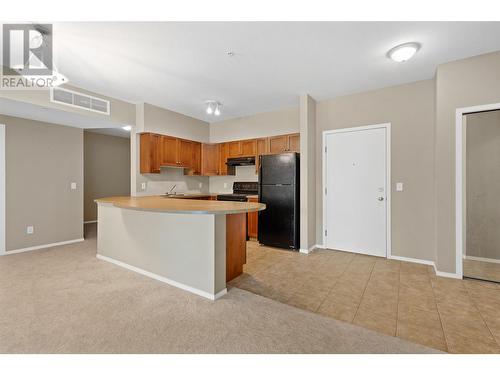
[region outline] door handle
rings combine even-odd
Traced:
[[[379,202],[380,201],[383,201],[384,199],[384,197],[378,197]]]

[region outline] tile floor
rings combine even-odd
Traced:
[[[465,276],[477,279],[488,280],[493,281],[500,282],[500,263],[495,263],[473,260],[467,259],[463,259],[463,272]]]
[[[329,250],[318,250],[308,255],[260,246],[255,242],[248,242],[247,263],[242,275],[230,282],[230,285],[294,306],[377,331],[452,353],[500,353],[500,284],[468,280],[459,280],[437,277],[430,266]]]

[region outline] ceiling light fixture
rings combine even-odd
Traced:
[[[420,48],[420,44],[416,42],[411,42],[409,43],[405,43],[397,46],[388,51],[387,56],[391,59],[397,62],[403,62],[407,61],[413,57]]]
[[[131,131],[132,127],[129,125],[125,126],[123,126],[122,129],[126,131]]]
[[[216,116],[220,116],[221,112],[222,104],[214,100],[207,100],[206,103],[207,106],[206,111],[207,114],[210,115],[214,114]]]
[[[215,117],[216,116],[220,116],[221,112],[220,111],[220,106],[222,106],[218,103],[216,106],[216,108],[214,112]]]

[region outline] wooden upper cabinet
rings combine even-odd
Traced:
[[[193,141],[170,136],[151,133],[141,133],[140,138],[140,173],[160,173],[160,166],[180,167],[185,168],[184,175],[202,175],[206,176],[235,174],[234,167],[227,169],[227,158],[249,156],[256,156],[256,171],[259,171],[259,155],[289,152],[300,152],[300,133],[263,138],[242,140],[216,144],[203,144]]]
[[[197,142],[193,142],[193,150],[191,168],[189,171],[190,174],[199,175],[201,174],[201,143]]]
[[[229,156],[229,144],[227,143],[223,143],[219,144],[219,174],[222,175],[226,175],[228,174],[228,170],[227,165],[226,163]]]
[[[162,147],[161,140],[161,136],[156,134],[148,133],[144,133],[140,135],[140,173],[146,174],[147,173],[160,173],[161,156]]]
[[[288,147],[288,138],[285,134],[281,136],[277,136],[271,137],[269,139],[269,152],[272,154],[286,152]]]
[[[220,162],[219,157],[220,157],[219,152],[219,144],[201,144],[201,175],[206,176],[218,175],[219,173]]]
[[[233,141],[227,143],[228,145],[228,157],[237,157],[242,156],[242,142],[240,141]]]
[[[288,135],[288,151],[295,152],[300,152],[300,134],[298,133],[294,134],[292,134]]]
[[[195,142],[187,140],[182,139],[178,139],[178,164],[183,167],[191,168],[193,163],[194,146]]]
[[[265,155],[269,153],[269,142],[268,138],[260,138],[256,140],[256,145],[257,149],[256,156],[255,165],[256,173],[258,173],[260,164],[260,157],[261,155]]]
[[[178,166],[179,164],[178,154],[179,144],[178,139],[173,137],[167,136],[162,136],[162,158],[161,165],[170,166]]]
[[[290,134],[271,137],[269,139],[269,152],[272,154],[287,152],[300,152],[300,133]]]
[[[256,139],[253,139],[249,140],[245,140],[241,141],[241,156],[256,156],[257,150],[257,141]]]

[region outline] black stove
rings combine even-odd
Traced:
[[[248,201],[248,195],[258,195],[258,182],[233,182],[233,194],[221,194],[217,195],[217,200],[222,201],[233,201],[244,202]]]

